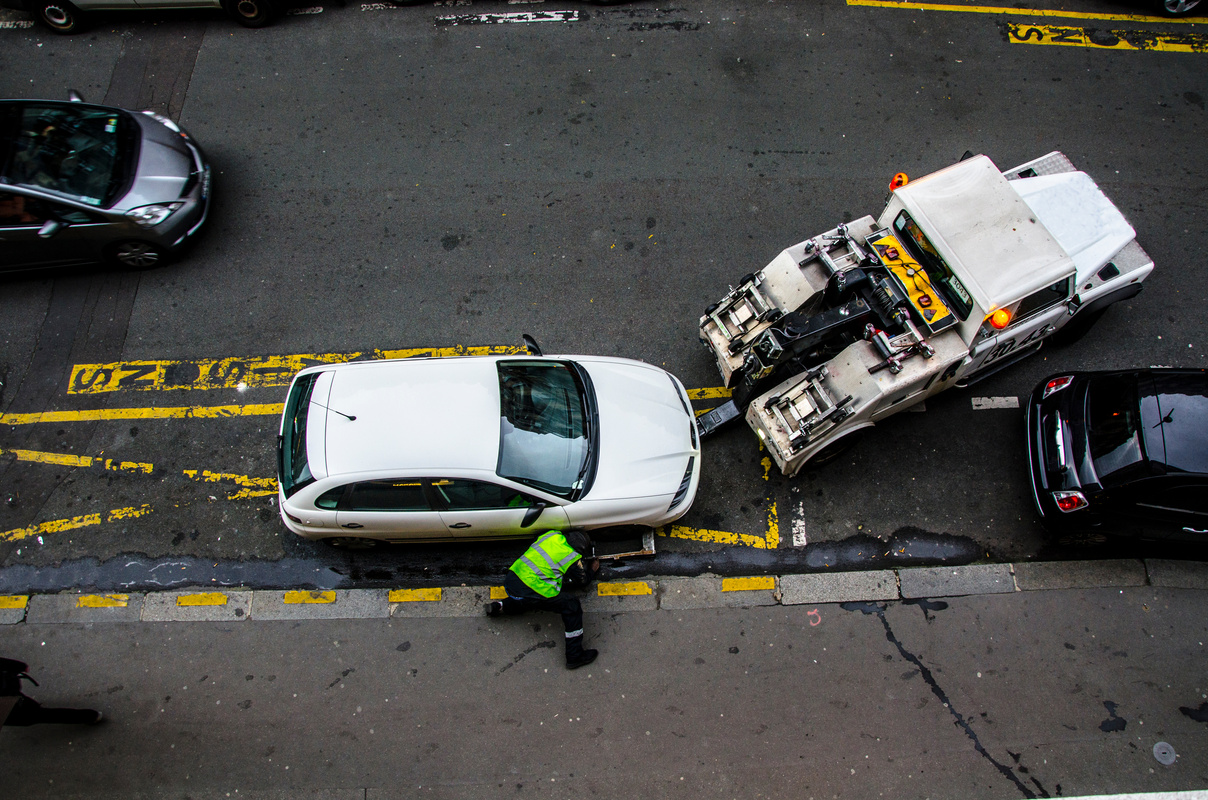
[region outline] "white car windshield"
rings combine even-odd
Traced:
[[[592,436],[594,405],[591,390],[573,364],[553,361],[500,361],[498,365],[501,401],[500,446],[497,473],[501,476],[567,499],[576,499],[584,489],[592,461]]]

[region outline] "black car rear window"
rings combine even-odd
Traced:
[[[1086,416],[1088,443],[1095,470],[1101,483],[1106,486],[1122,482],[1135,471],[1128,469],[1144,463],[1145,453],[1142,443],[1140,406],[1136,378],[1131,375],[1105,375],[1093,377],[1088,386]]]
[[[1159,425],[1165,447],[1165,465],[1170,471],[1208,473],[1208,376],[1202,371],[1153,374],[1153,385],[1158,401]]]
[[[0,106],[0,182],[39,189],[98,207],[107,207],[115,201],[128,182],[130,170],[137,156],[138,128],[126,113],[113,109],[73,103],[46,105],[14,103]]]

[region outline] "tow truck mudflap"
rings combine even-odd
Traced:
[[[618,561],[631,557],[655,555],[655,531],[651,529],[642,532],[640,538],[627,538],[609,541],[597,541],[595,557],[602,561]]]
[[[697,417],[696,421],[698,434],[702,439],[720,428],[741,417],[742,413],[735,401],[731,400]]]

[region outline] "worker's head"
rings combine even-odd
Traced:
[[[581,530],[572,530],[566,532],[564,535],[570,547],[584,557],[592,557],[594,554],[594,545],[590,537],[587,533]]]

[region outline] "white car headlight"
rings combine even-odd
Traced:
[[[161,223],[184,204],[179,202],[156,204],[139,207],[126,212],[126,216],[142,227],[150,228]]]

